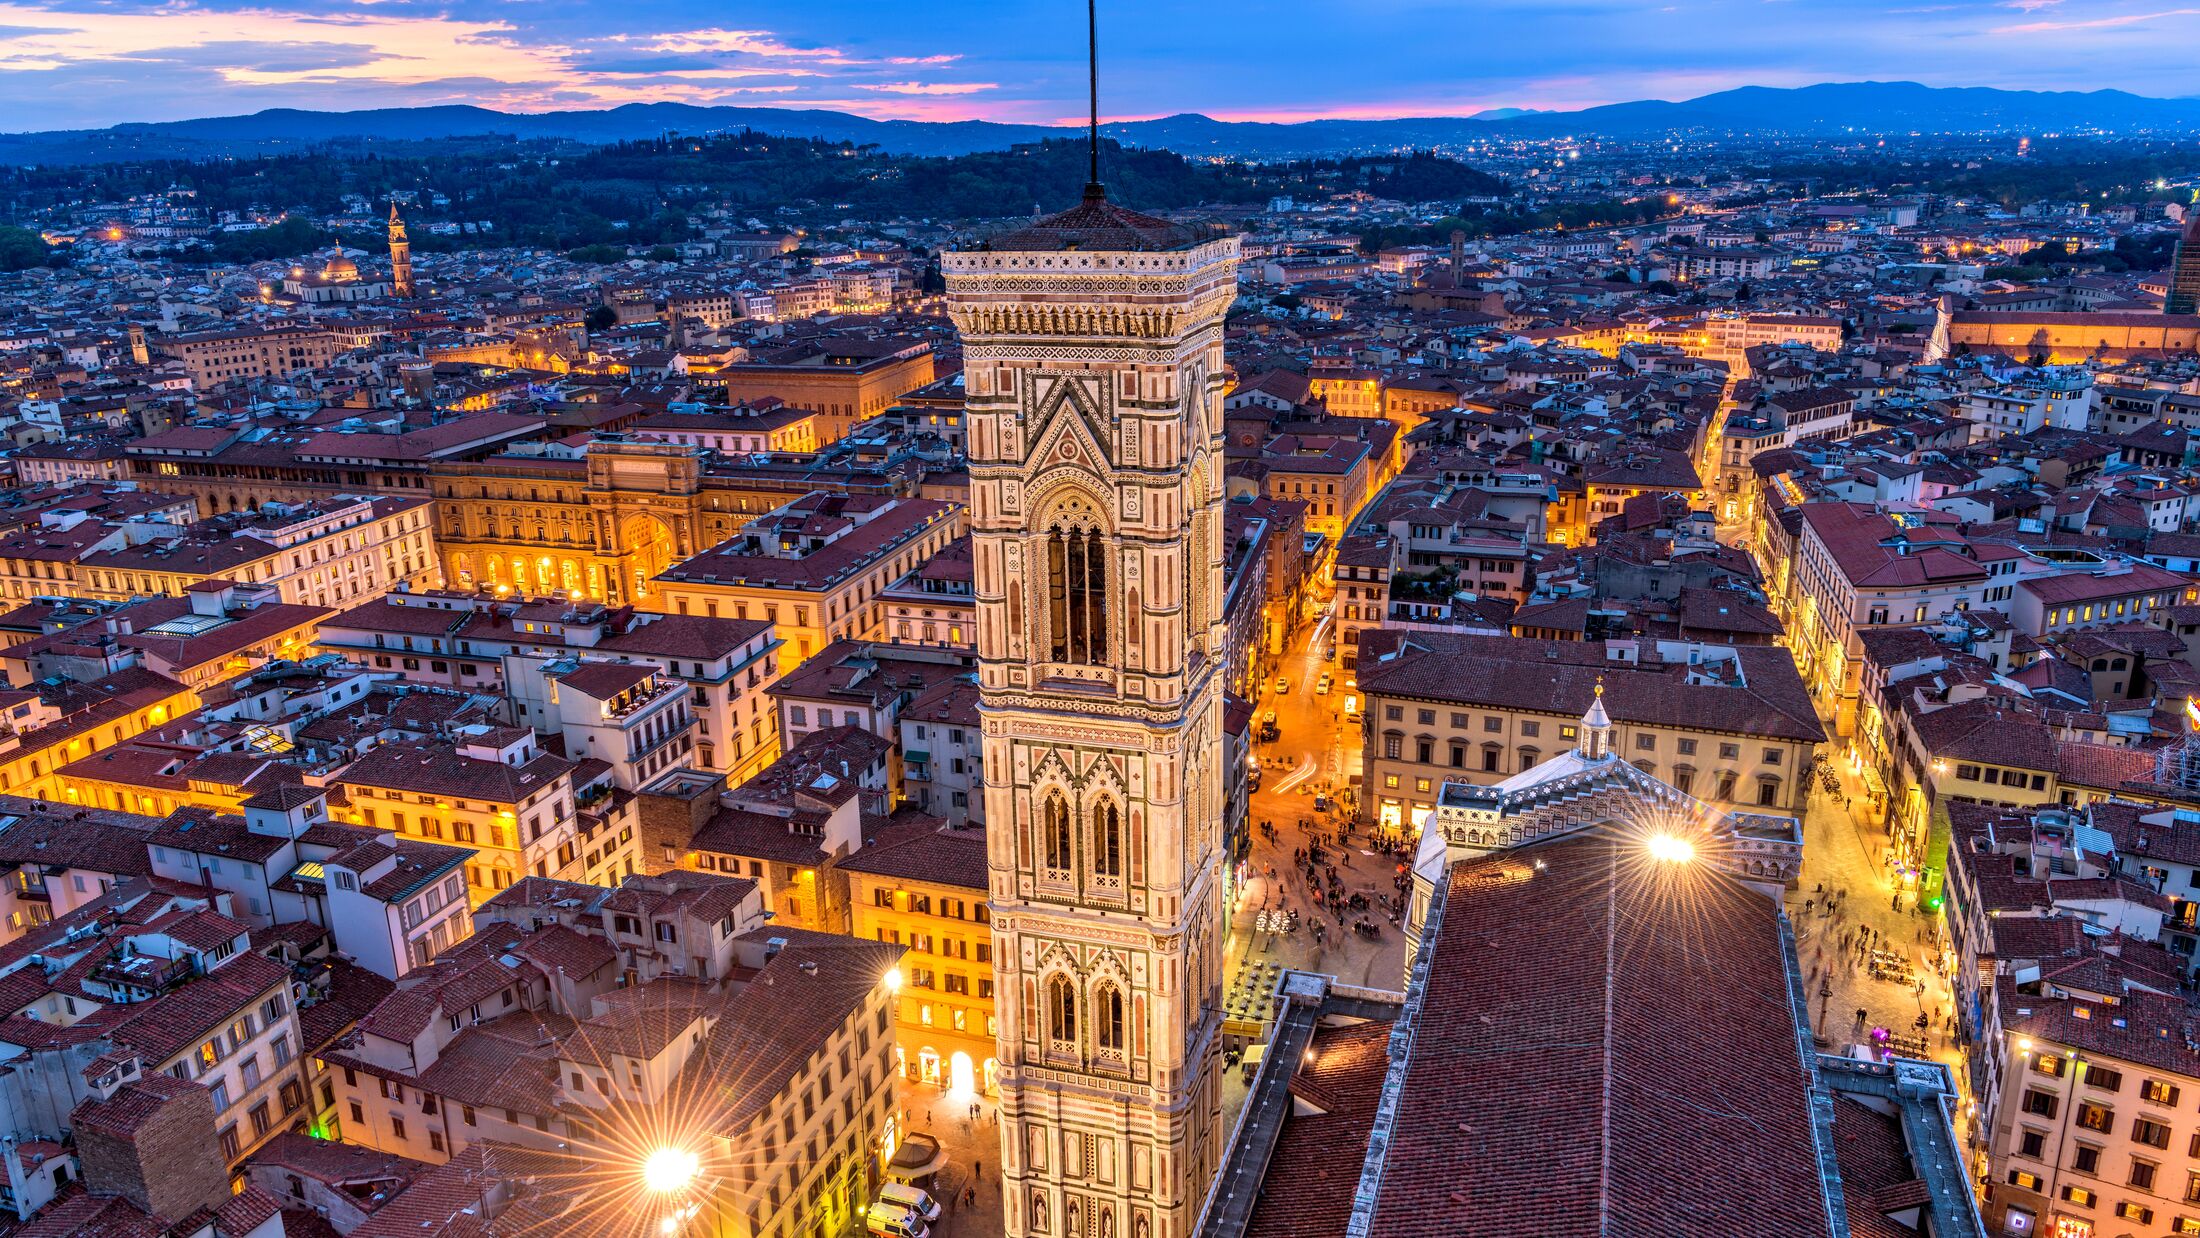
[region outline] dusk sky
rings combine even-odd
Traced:
[[[1083,110],[1083,6],[1071,0],[813,0],[777,5],[679,0],[211,0],[0,0],[0,129],[20,131],[244,113],[275,106],[337,110],[459,102],[523,111],[654,101],[824,107],[883,117],[1061,122]],[[1870,79],[2045,89],[2119,88],[2164,97],[2200,92],[2200,9],[2158,0],[1678,0],[1259,0],[1235,5],[1168,0],[1102,0],[1103,112],[1115,120],[1196,111],[1231,119],[1464,114],[1495,106],[1563,108],[1640,98],[1684,98],[1733,86]]]

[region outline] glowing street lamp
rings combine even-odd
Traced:
[[[700,1155],[687,1149],[674,1146],[667,1146],[652,1152],[643,1164],[642,1174],[645,1187],[652,1192],[660,1194],[672,1194],[686,1191],[694,1182],[700,1171]]]

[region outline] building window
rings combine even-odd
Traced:
[[[1049,793],[1043,809],[1043,860],[1046,868],[1064,873],[1070,868],[1072,850],[1070,813],[1067,801],[1057,792]]]
[[[1119,1054],[1125,1050],[1125,1038],[1123,999],[1120,990],[1112,984],[1102,984],[1096,993],[1096,1032],[1098,1048],[1104,1052]]]
[[[1118,878],[1122,875],[1121,834],[1120,812],[1111,799],[1102,798],[1094,810],[1094,872],[1101,877]]]
[[[1076,1039],[1076,998],[1072,982],[1065,976],[1057,975],[1047,983],[1048,1028],[1050,1039],[1060,1043],[1071,1043]]]
[[[1104,662],[1106,655],[1105,548],[1098,532],[1057,529],[1047,536],[1050,630],[1053,661],[1088,664]]]

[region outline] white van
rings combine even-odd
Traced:
[[[901,1208],[913,1213],[926,1224],[936,1223],[941,1215],[941,1206],[925,1191],[912,1185],[897,1183],[888,1183],[881,1187],[879,1194],[879,1203]]]
[[[930,1228],[913,1212],[908,1208],[882,1200],[870,1206],[865,1217],[865,1231],[876,1238],[930,1238]]]

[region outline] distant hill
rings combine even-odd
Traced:
[[[2200,99],[2154,99],[2117,90],[2047,92],[1925,86],[1910,82],[1825,83],[1797,88],[1742,87],[1681,102],[1643,101],[1600,106],[1569,113],[1540,113],[1503,122],[1506,131],[1553,133],[1592,132],[1626,136],[1693,128],[1711,131],[1827,135],[1848,131],[1946,133],[2085,131],[2190,133],[2200,129]]]
[[[2200,130],[2200,99],[2152,99],[2122,91],[2054,92],[1930,87],[1908,82],[1859,82],[1788,88],[1745,87],[1678,102],[1645,100],[1559,113],[1497,109],[1472,116],[1269,123],[1222,121],[1194,113],[1104,126],[1106,133],[1124,144],[1196,155],[1271,160],[1450,146],[1495,136],[1548,136],[1578,133],[1633,137],[1681,131],[1809,136],[1843,133],[2140,132],[2189,134]],[[887,153],[938,156],[997,150],[1050,137],[1074,137],[1075,129],[989,122],[881,121],[838,111],[635,103],[605,110],[508,113],[465,105],[331,113],[276,108],[246,116],[121,125],[102,130],[0,134],[0,164],[64,164],[267,154],[331,143],[383,144],[488,137],[567,140],[595,144],[662,136],[752,130],[777,135],[876,145]]]

